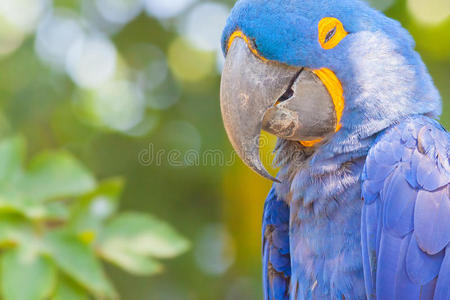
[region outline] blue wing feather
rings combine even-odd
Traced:
[[[414,215],[415,227],[415,232],[417,237],[417,241],[421,248],[428,253],[433,255],[444,249],[446,245],[450,242],[450,204],[448,192],[446,188],[431,192],[424,190],[420,190],[416,203],[416,207]]]
[[[289,285],[291,273],[291,267],[289,247],[289,207],[276,193],[275,188],[272,188],[266,200],[263,219],[263,269],[264,295],[266,300],[280,300],[289,299]]]
[[[385,211],[384,218],[384,228],[391,233],[399,237],[402,237],[412,231],[414,226],[413,221],[414,203],[417,196],[417,191],[411,188],[400,170],[398,168],[386,181],[383,191],[383,197],[391,200],[384,202]]]
[[[406,256],[407,267],[406,270],[409,277],[411,281],[419,285],[424,285],[434,279],[438,275],[443,259],[444,255],[444,251],[440,251],[438,254],[432,255],[428,255],[419,247],[417,243],[417,239],[414,234],[410,242]]]
[[[437,300],[449,300],[450,298],[450,248],[449,244],[446,248],[445,253],[446,251],[445,256],[441,266],[441,269],[437,280],[435,292],[434,290],[434,299]]]
[[[420,286],[417,285],[410,281],[407,273],[406,266],[406,261],[400,259],[398,262],[398,267],[397,271],[393,285],[392,290],[395,291],[395,295],[392,299],[420,299]],[[398,257],[404,257],[406,252],[408,251],[408,246],[411,240],[412,232],[402,239],[401,252]]]
[[[450,299],[450,184],[450,135],[436,122],[425,117],[418,117],[406,120],[383,133],[369,152],[362,176],[362,196],[365,202],[363,209],[361,229],[364,272],[368,299]]]
[[[393,289],[393,285],[396,281],[398,274],[398,263],[399,259],[403,253],[402,248],[402,239],[382,232],[381,241],[378,251],[376,281],[376,294],[378,299],[394,299],[395,289]]]

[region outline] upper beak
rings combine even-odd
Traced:
[[[321,138],[333,131],[336,123],[336,118],[331,97],[322,83],[312,72],[303,68],[294,67],[271,61],[263,61],[251,52],[246,42],[240,38],[236,38],[229,48],[222,75],[220,100],[223,119],[228,136],[234,148],[239,156],[248,166],[261,175],[274,181],[279,181],[270,175],[261,162],[259,155],[259,145],[260,133],[263,129],[282,138],[294,140]]]

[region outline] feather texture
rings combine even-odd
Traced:
[[[265,205],[263,219],[263,266],[264,294],[266,300],[281,300],[288,299],[288,292],[291,273],[291,267],[289,245],[289,207],[282,199],[278,197],[274,188],[272,188],[266,200]]]
[[[450,299],[450,294],[448,286],[450,274],[449,260],[450,224],[450,208],[449,185],[450,180],[449,155],[450,135],[436,122],[425,117],[411,118],[388,130],[378,138],[368,155],[362,177],[362,196],[366,201],[363,207],[361,233],[363,235],[362,246],[364,261],[366,291],[371,299],[442,299]],[[369,237],[376,237],[376,241],[369,240]]]

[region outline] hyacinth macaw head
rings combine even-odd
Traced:
[[[249,167],[267,178],[273,179],[260,162],[258,144],[261,128],[283,139],[298,141],[305,147],[318,147],[331,143],[356,143],[384,129],[400,119],[410,115],[423,114],[435,117],[440,114],[441,104],[439,95],[420,57],[414,50],[414,41],[400,23],[388,18],[359,0],[240,0],[235,4],[223,33],[222,46],[226,59],[221,82],[221,109],[227,133],[237,153]]]

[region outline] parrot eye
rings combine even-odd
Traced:
[[[342,23],[336,18],[327,17],[320,20],[318,27],[319,33],[318,35],[319,41],[323,49],[331,49],[338,45],[341,40],[348,34],[345,30]]]
[[[326,43],[333,37],[336,32],[336,27],[335,27],[330,31],[328,32],[325,38],[325,41],[324,42]]]

